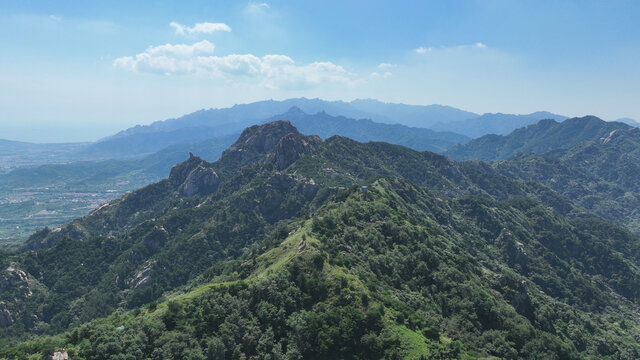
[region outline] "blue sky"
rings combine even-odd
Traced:
[[[303,96],[337,100],[368,98],[415,104],[444,104],[480,113],[489,112],[528,113],[542,109],[570,116],[593,114],[608,120],[624,117],[640,118],[640,1],[262,1],[254,2],[232,1],[0,1],[0,113],[0,138],[34,141],[70,141],[95,140],[126,127],[174,117],[203,108],[222,107],[264,99],[280,99]]]

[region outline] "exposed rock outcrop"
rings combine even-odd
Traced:
[[[181,196],[192,196],[198,194],[204,194],[212,192],[216,190],[221,181],[218,175],[208,162],[190,153],[190,158],[183,162],[174,166],[171,170],[169,178],[169,182],[174,186],[178,188],[178,191]]]
[[[153,230],[143,238],[142,243],[150,250],[155,251],[164,244],[168,237],[168,233],[163,227],[159,226],[154,226]]]
[[[304,136],[298,133],[290,133],[281,138],[275,148],[274,160],[277,168],[280,169],[284,169],[300,158],[304,154],[313,153],[319,144],[322,143],[322,139],[318,136]]]
[[[127,282],[130,288],[135,289],[146,285],[151,283],[152,279],[153,265],[152,263],[147,263],[132,279]]]
[[[68,360],[69,358],[67,351],[63,350],[61,350],[55,352],[47,358],[50,360]]]
[[[223,152],[222,158],[238,160],[242,161],[251,160],[259,154],[265,154],[275,147],[286,134],[299,134],[296,128],[287,120],[273,121],[263,125],[255,125],[244,130],[239,138],[233,145]]]
[[[17,290],[17,293],[14,295],[19,295],[27,297],[32,295],[31,286],[28,276],[25,272],[14,267],[14,265],[8,267],[0,273],[0,294],[6,291],[13,290]]]
[[[6,307],[6,305],[2,302],[0,302],[0,328],[4,328],[10,326],[15,322],[11,313]]]

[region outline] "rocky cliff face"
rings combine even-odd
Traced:
[[[291,133],[286,135],[279,141],[275,147],[274,160],[277,168],[281,170],[287,167],[300,158],[304,154],[309,153],[313,153],[317,147],[322,141],[319,136],[304,136],[298,133]]]
[[[258,125],[250,127],[244,130],[236,142],[228,149],[223,152],[223,157],[233,158],[237,160],[244,160],[249,156],[256,153],[266,153],[271,151],[285,135],[292,133],[298,134],[297,130],[288,120],[282,120],[268,123],[263,125]]]
[[[287,120],[281,120],[258,126],[254,126],[246,129],[235,143],[223,153],[221,160],[228,162],[233,162],[240,165],[258,162],[266,162],[270,159],[275,159],[276,168],[283,169],[299,158],[302,154],[312,152],[316,145],[323,141],[317,136],[305,136],[299,133],[297,129]]]
[[[178,191],[181,196],[192,196],[198,194],[203,194],[215,191],[221,181],[217,173],[210,167],[210,163],[190,153],[190,158],[186,161],[174,166],[171,170],[169,181],[172,185],[177,187]]]

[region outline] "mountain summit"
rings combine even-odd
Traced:
[[[122,196],[63,226],[34,233],[23,252],[0,254],[0,358],[42,358],[60,350],[81,358],[204,358],[256,359],[267,353],[283,359],[408,359],[491,358],[518,359],[552,358],[567,359],[640,357],[640,323],[636,310],[640,303],[640,238],[597,216],[537,181],[520,180],[482,161],[458,163],[443,156],[380,142],[362,143],[336,135],[326,139],[301,134],[286,120],[247,128],[217,162],[207,162],[193,154],[172,169],[169,178]],[[603,147],[622,141],[624,136],[613,136]]]

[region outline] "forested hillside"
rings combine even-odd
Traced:
[[[0,336],[0,357],[44,356],[63,349],[73,358],[96,359],[126,358],[245,359],[316,359],[483,358],[632,359],[640,357],[640,262],[640,239],[547,186],[482,162],[458,163],[443,156],[379,142],[363,143],[337,136],[328,139],[300,134],[289,122],[281,121],[249,128],[212,164],[194,155],[172,168],[169,178],[126,195],[58,229],[45,229],[33,235],[20,253],[0,253]]]
[[[517,129],[507,135],[501,135],[489,134],[473,140],[466,144],[457,145],[446,151],[445,155],[457,160],[471,160],[478,159],[487,161],[492,160],[502,160],[518,154],[534,153],[543,154],[553,150],[565,149],[585,141],[590,141],[608,137],[612,131],[630,129],[631,126],[618,122],[606,122],[594,116],[587,116],[579,118],[573,118],[560,122],[551,119],[543,120],[535,124]]]

